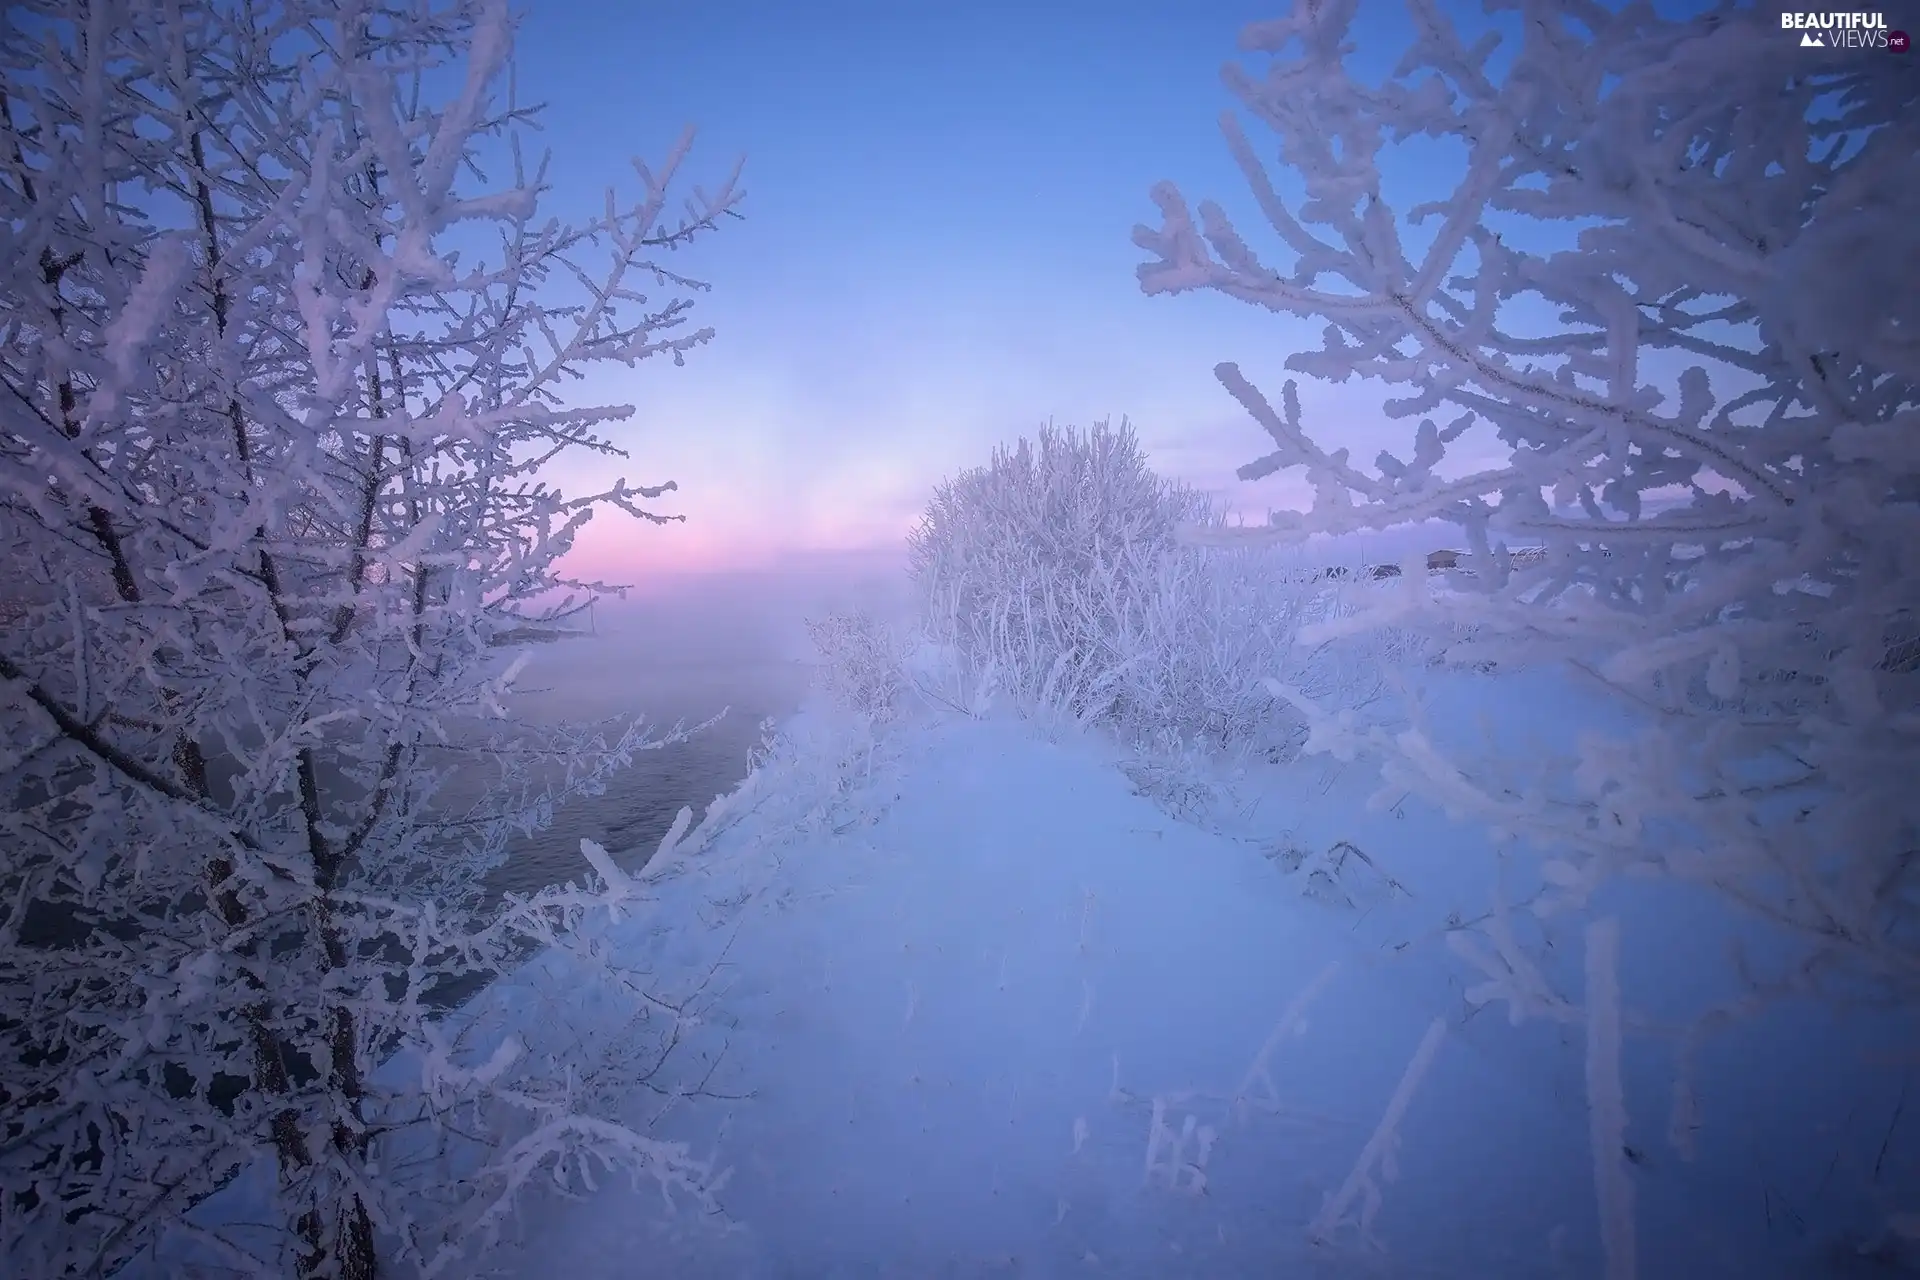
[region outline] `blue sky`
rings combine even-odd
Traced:
[[[1218,115],[1232,103],[1218,76],[1242,26],[1280,11],[1259,3],[1056,4],[863,2],[678,4],[548,0],[531,5],[517,46],[521,97],[548,103],[543,141],[554,153],[552,212],[590,215],[611,180],[632,195],[631,155],[657,160],[687,123],[700,129],[693,170],[711,181],[744,154],[747,221],[729,224],[682,265],[715,286],[698,310],[719,336],[680,370],[663,363],[595,376],[579,398],[635,403],[637,416],[618,431],[634,460],[622,467],[632,481],[677,480],[685,524],[659,528],[608,518],[591,528],[577,555],[597,568],[651,572],[759,565],[793,551],[895,548],[935,482],[1042,422],[1131,418],[1159,468],[1264,510],[1286,482],[1262,490],[1232,480],[1233,467],[1263,452],[1264,439],[1212,378],[1213,364],[1233,359],[1276,394],[1285,355],[1317,342],[1316,328],[1217,297],[1147,298],[1138,291],[1131,226],[1155,217],[1146,192],[1159,179],[1248,215],[1250,200],[1218,134]],[[1306,401],[1357,423],[1375,419],[1371,400],[1355,389],[1323,388]],[[607,477],[574,470],[559,477],[573,487]]]

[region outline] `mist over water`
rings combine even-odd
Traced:
[[[578,849],[581,838],[594,839],[630,869],[652,854],[681,806],[691,806],[697,819],[715,796],[731,790],[746,773],[749,753],[762,739],[762,721],[796,711],[809,687],[816,658],[804,622],[837,610],[861,608],[892,618],[904,615],[908,593],[903,569],[892,556],[815,557],[767,570],[683,577],[656,584],[624,601],[603,601],[594,608],[593,634],[529,646],[532,656],[507,710],[536,724],[597,723],[643,716],[661,732],[680,720],[692,726],[726,709],[725,718],[682,744],[637,754],[634,765],[611,779],[605,794],[566,803],[549,829],[518,843],[492,880],[500,888],[524,892],[582,876],[588,868]]]
[[[518,843],[491,881],[499,888],[525,892],[585,875],[579,840],[594,839],[631,870],[655,850],[681,806],[692,806],[696,821],[715,796],[731,790],[746,773],[749,753],[761,740],[763,720],[790,715],[807,695],[817,658],[804,622],[837,611],[860,608],[895,621],[911,616],[911,592],[901,554],[851,553],[801,557],[773,569],[674,577],[595,607],[592,634],[529,646],[533,659],[521,675],[509,711],[536,724],[599,724],[643,715],[661,733],[680,720],[692,726],[726,709],[725,718],[684,743],[638,755],[633,767],[613,777],[605,794],[566,803],[548,829]],[[1432,523],[1390,534],[1315,541],[1297,553],[1306,565],[1376,563],[1459,544],[1457,531]]]

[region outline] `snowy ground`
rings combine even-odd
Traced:
[[[611,939],[667,986],[698,987],[704,1009],[650,1083],[710,1095],[670,1100],[636,1089],[628,1116],[731,1166],[722,1218],[664,1210],[657,1188],[606,1187],[576,1202],[536,1191],[512,1240],[484,1255],[485,1273],[522,1277],[1334,1276],[1558,1277],[1602,1275],[1581,1022],[1509,1021],[1503,1003],[1475,1009],[1462,994],[1480,979],[1444,935],[1485,916],[1501,874],[1483,831],[1451,823],[1412,798],[1370,811],[1368,768],[1309,758],[1239,782],[1236,800],[1207,805],[1167,784],[1149,797],[1100,743],[955,716],[910,724],[863,750],[858,733],[816,714],[792,725],[789,749],[750,778],[739,820]],[[1734,990],[1718,909],[1665,883],[1613,891],[1595,907],[1622,920],[1621,984],[1633,1020],[1623,1065],[1641,1277],[1897,1276],[1897,1229],[1869,1256],[1861,1248],[1920,1204],[1913,1129],[1899,1123],[1909,1063],[1886,1026],[1791,1007],[1727,1027],[1700,1048],[1693,1158],[1670,1139],[1677,1023]],[[1469,678],[1444,689],[1461,727],[1485,711],[1500,731],[1562,742],[1597,714],[1553,676]],[[550,1048],[595,1030],[601,1006],[557,964],[537,964],[480,1002]],[[1584,999],[1581,920],[1515,926],[1550,945],[1547,978],[1569,1001]],[[1533,862],[1509,864],[1510,894]]]

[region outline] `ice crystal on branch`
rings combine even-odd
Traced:
[[[492,1228],[530,1179],[610,1165],[703,1195],[704,1166],[584,1105],[552,1065],[497,1045],[466,1061],[436,1025],[449,999],[544,945],[567,948],[621,884],[492,903],[481,888],[509,841],[665,738],[645,729],[538,731],[505,724],[499,642],[516,628],[561,617],[597,592],[557,563],[587,519],[610,508],[648,519],[670,483],[564,496],[539,480],[541,463],[575,449],[620,454],[602,432],[629,409],[570,405],[566,387],[591,363],[682,356],[710,336],[686,326],[693,282],[657,261],[736,213],[735,181],[680,203],[685,142],[594,222],[568,227],[537,214],[544,178],[518,148],[529,117],[508,88],[514,22],[499,0],[430,6],[313,2],[168,6],[46,0],[11,7],[0,30],[0,379],[0,521],[11,607],[0,660],[0,1250],[22,1275],[104,1274],[155,1244],[237,1170],[270,1170],[266,1223],[188,1235],[223,1265],[264,1274],[368,1276],[393,1265],[433,1272]],[[437,793],[461,758],[495,771],[486,797],[461,814]],[[419,1060],[411,1085],[383,1065]]]
[[[1920,184],[1913,181],[1920,85],[1898,57],[1812,62],[1759,11],[1727,4],[1691,18],[1663,18],[1648,7],[1506,0],[1472,20],[1409,0],[1411,47],[1383,83],[1356,73],[1355,0],[1311,0],[1242,36],[1265,70],[1229,65],[1224,77],[1242,109],[1273,137],[1298,199],[1286,197],[1236,115],[1222,127],[1266,225],[1258,235],[1164,183],[1152,191],[1162,220],[1135,232],[1148,294],[1212,289],[1266,309],[1325,321],[1323,346],[1288,357],[1287,368],[1315,379],[1365,378],[1395,390],[1387,415],[1415,423],[1409,445],[1364,465],[1305,422],[1294,382],[1275,402],[1230,363],[1215,372],[1273,443],[1242,478],[1300,469],[1316,494],[1311,510],[1257,530],[1194,529],[1194,541],[1288,541],[1441,520],[1458,526],[1465,549],[1439,591],[1378,592],[1375,606],[1313,637],[1384,623],[1428,629],[1461,664],[1567,661],[1657,726],[1638,742],[1596,733],[1554,770],[1518,759],[1449,760],[1421,730],[1361,735],[1387,762],[1391,786],[1421,786],[1455,812],[1552,847],[1563,861],[1551,894],[1569,904],[1630,866],[1709,882],[1792,933],[1815,971],[1835,963],[1911,998],[1920,987],[1920,800],[1910,782],[1920,730],[1911,646],[1920,579],[1917,319],[1907,294],[1884,286],[1920,265]],[[1400,166],[1435,160],[1453,186],[1440,198],[1396,212],[1383,192]]]

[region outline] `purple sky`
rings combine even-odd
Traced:
[[[991,0],[937,6],[889,0],[718,4],[535,0],[520,36],[521,97],[544,102],[555,189],[547,209],[565,218],[590,214],[610,181],[632,196],[631,155],[657,161],[684,125],[700,127],[692,170],[711,182],[745,155],[746,214],[673,265],[714,284],[696,312],[719,336],[679,369],[663,363],[594,375],[578,402],[633,402],[637,416],[617,431],[633,460],[558,472],[571,490],[623,473],[634,482],[678,481],[670,506],[688,521],[661,528],[606,516],[583,537],[576,563],[629,580],[662,572],[763,566],[799,552],[895,549],[936,482],[1048,419],[1078,425],[1130,417],[1158,470],[1226,494],[1248,513],[1300,501],[1298,481],[1237,482],[1232,468],[1265,452],[1267,441],[1212,378],[1214,363],[1232,359],[1277,401],[1287,355],[1318,344],[1318,326],[1215,297],[1146,298],[1137,287],[1131,226],[1156,217],[1147,189],[1171,178],[1191,201],[1219,199],[1258,248],[1269,242],[1218,131],[1219,114],[1234,104],[1219,78],[1242,26],[1283,8],[1251,0],[1020,4]],[[1368,460],[1410,428],[1380,421],[1378,390],[1303,384],[1302,399],[1322,438]],[[1402,208],[1451,185],[1438,155],[1388,175]],[[1383,33],[1362,55],[1384,69],[1400,52],[1405,13],[1379,0],[1380,16],[1360,28]]]

